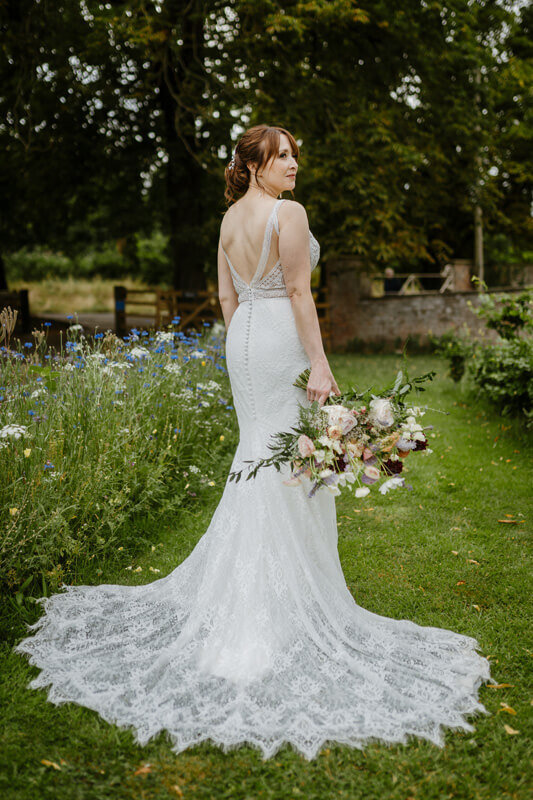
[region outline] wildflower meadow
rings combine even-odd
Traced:
[[[223,351],[223,325],[210,327],[203,333],[174,333],[177,321],[164,332],[133,331],[123,341],[110,332],[96,334],[92,343],[85,338],[79,325],[73,324],[60,353],[48,352],[45,332],[37,332],[35,345],[16,350],[4,349],[0,367],[0,501],[3,534],[0,543],[0,587],[23,609],[26,597],[57,590],[62,582],[78,582],[88,578],[88,568],[105,558],[128,566],[128,560],[140,548],[157,544],[158,534],[147,522],[138,530],[129,523],[143,515],[173,514],[204,491],[212,491],[221,480],[220,457],[236,445],[236,428]]]

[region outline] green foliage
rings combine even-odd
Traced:
[[[50,276],[57,278],[66,278],[74,273],[75,267],[71,258],[61,253],[54,252],[46,248],[38,247],[34,248],[24,247],[17,251],[5,256],[7,278],[11,281],[25,280],[40,281]]]
[[[429,339],[434,348],[434,351],[448,359],[449,363],[449,374],[455,382],[459,382],[464,375],[467,361],[471,358],[474,350],[474,346],[472,341],[469,337],[468,333],[462,335],[458,334],[453,327],[438,337],[432,334],[428,334]]]
[[[490,293],[483,292],[480,296],[480,305],[472,309],[479,317],[485,319],[487,327],[496,331],[501,338],[511,340],[516,339],[520,332],[533,333],[533,290],[526,290],[517,295],[513,295],[502,293]],[[479,282],[477,278],[473,277],[474,282]]]
[[[458,335],[452,328],[440,337],[431,337],[437,352],[445,356],[450,364],[450,374],[457,383],[466,372],[479,394],[487,398],[502,415],[524,416],[528,428],[533,427],[533,290],[527,290],[518,294],[493,293],[481,292],[479,306],[470,305],[472,311],[479,317],[485,319],[487,327],[497,332],[500,340],[495,343],[471,339],[469,334]]]
[[[73,259],[72,270],[71,275],[82,278],[89,278],[100,276],[112,279],[118,279],[130,273],[132,268],[132,261],[119,252],[115,244],[110,242],[98,249],[94,248],[78,257]]]
[[[171,277],[171,270],[169,252],[169,237],[160,231],[155,230],[150,237],[137,234],[136,239],[136,254],[138,265],[138,274],[140,278],[150,285],[161,285],[169,281]]]
[[[0,147],[5,156],[0,167],[0,239],[6,252],[32,245],[67,251],[67,244],[91,246],[160,228],[169,240],[168,254],[176,287],[216,272],[217,233],[223,202],[223,172],[237,131],[257,122],[283,123],[302,143],[296,195],[308,208],[310,221],[321,242],[323,259],[342,253],[357,255],[368,269],[387,264],[434,268],[453,256],[465,257],[472,252],[472,208],[482,204],[490,260],[509,249],[489,237],[503,235],[521,259],[531,238],[531,187],[533,183],[532,70],[533,10],[526,4],[480,0],[474,3],[406,2],[400,5],[368,0],[361,9],[351,0],[289,0],[285,2],[234,0],[198,3],[128,1],[67,3],[59,15],[53,3],[24,0],[0,5],[1,52]],[[168,278],[163,259],[152,251],[143,266],[150,279]],[[86,270],[96,270],[96,255]],[[121,266],[107,260],[109,270]]]
[[[171,269],[168,247],[168,236],[156,229],[150,236],[137,233],[133,239],[131,248],[121,253],[115,242],[103,242],[98,246],[91,246],[68,255],[62,252],[55,252],[47,248],[32,248],[26,247],[5,256],[6,272],[9,281],[42,281],[48,278],[60,278],[77,277],[90,279],[99,276],[113,280],[119,279],[133,273],[140,279],[151,285],[161,285],[170,281]]]
[[[487,397],[503,416],[512,415],[524,415],[527,427],[533,427],[533,338],[522,339],[518,338],[507,339],[492,345],[477,346],[475,357],[470,364],[470,375],[480,394]]]

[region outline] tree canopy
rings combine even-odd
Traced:
[[[533,8],[524,3],[501,0],[404,0],[400,3],[383,0],[224,0],[107,0],[7,0],[0,7],[0,117],[1,255],[25,245],[45,244],[67,250],[94,241],[126,238],[157,226],[169,235],[169,276],[176,288],[198,288],[215,269],[218,229],[223,210],[223,173],[236,136],[249,125],[266,122],[289,128],[302,146],[296,198],[306,205],[313,228],[321,242],[323,259],[335,254],[356,254],[366,267],[442,265],[449,257],[470,257],[473,247],[473,207],[481,205],[490,248],[491,233],[525,250],[531,233],[532,147]]]

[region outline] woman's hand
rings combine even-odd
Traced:
[[[337,395],[341,394],[330,368],[327,359],[324,358],[316,362],[312,366],[307,386],[307,398],[312,402],[317,400],[321,407],[332,392]]]

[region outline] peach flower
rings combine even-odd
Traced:
[[[297,446],[301,456],[305,458],[311,455],[315,452],[315,446],[312,440],[307,435],[303,434],[298,438]]]

